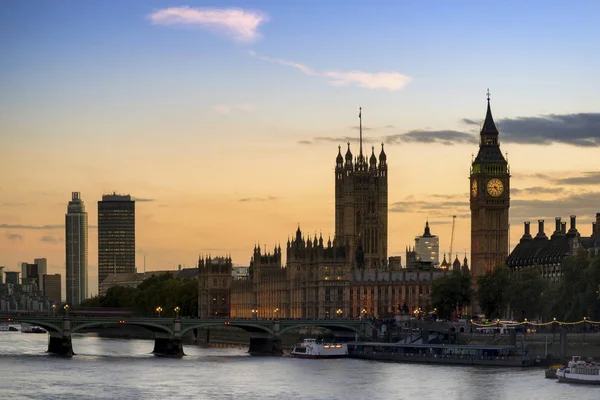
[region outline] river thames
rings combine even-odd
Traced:
[[[46,334],[25,334],[18,332],[0,332],[0,399],[245,399],[345,399],[349,400],[402,399],[420,400],[433,399],[561,399],[570,398],[579,400],[600,399],[600,388],[559,383],[544,378],[544,372],[541,368],[518,369],[483,367],[442,366],[390,363],[348,359],[316,360],[297,359],[290,357],[253,357],[246,354],[246,349],[183,347],[187,356],[181,359],[158,358],[150,354],[154,341],[110,339],[87,336],[73,336],[73,347],[77,354],[71,360],[45,354],[48,339]]]

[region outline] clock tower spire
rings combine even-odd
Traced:
[[[490,101],[490,93],[488,88],[487,95],[487,110],[485,119],[480,132],[480,141],[478,154],[472,163],[470,174],[471,243],[471,272],[475,288],[477,277],[482,275],[500,265],[505,264],[509,249],[509,218],[510,196],[510,173],[509,166],[500,149],[499,132],[492,116]]]

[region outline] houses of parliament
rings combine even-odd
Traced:
[[[429,262],[418,262],[407,250],[407,265],[402,266],[400,257],[388,257],[388,163],[383,142],[378,157],[373,146],[369,155],[364,153],[362,133],[362,116],[359,112],[360,136],[357,154],[353,154],[349,142],[344,156],[340,145],[335,160],[335,234],[333,239],[306,233],[298,226],[285,248],[285,259],[280,245],[270,250],[259,245],[254,247],[247,279],[231,280],[231,257],[199,258],[199,317],[228,316],[234,318],[357,318],[363,316],[381,316],[396,312],[400,305],[412,312],[429,309],[431,282],[451,269],[468,268],[466,257],[462,265],[457,258],[450,268],[439,267]],[[488,110],[482,130],[479,153],[471,168],[470,188],[471,195],[473,256],[472,267],[478,276],[499,260],[505,260],[508,255],[508,208],[509,176],[506,162],[499,148],[498,133],[492,118],[488,98]]]

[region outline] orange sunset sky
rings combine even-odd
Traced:
[[[0,237],[0,266],[19,271],[19,263],[46,256],[50,273],[65,274],[64,217],[72,191],[81,191],[89,216],[89,287],[92,295],[97,287],[97,202],[103,194],[115,191],[136,197],[136,241],[138,270],[155,270],[194,266],[200,254],[231,255],[235,265],[248,265],[254,244],[283,246],[299,225],[306,234],[334,235],[334,164],[339,146],[351,141],[354,155],[358,148],[358,107],[362,106],[365,148],[378,154],[384,141],[389,165],[389,256],[402,255],[429,220],[433,234],[440,236],[440,252],[449,252],[452,215],[457,215],[454,250],[461,258],[470,252],[469,169],[486,109],[486,87],[490,87],[492,110],[511,169],[511,248],[520,240],[523,221],[545,218],[550,231],[553,217],[577,214],[579,232],[588,237],[595,214],[600,211],[600,134],[598,58],[587,54],[598,36],[597,24],[578,24],[591,32],[578,32],[576,45],[553,30],[550,19],[542,25],[536,47],[514,32],[533,29],[528,21],[499,19],[483,32],[480,24],[451,23],[450,16],[438,15],[436,27],[448,29],[442,38],[417,22],[426,20],[417,5],[401,10],[387,3],[360,16],[358,3],[347,2],[334,33],[324,17],[330,10],[316,10],[309,16],[311,31],[304,31],[296,13],[282,4],[258,3],[251,9],[220,8],[216,20],[206,21],[202,8],[145,8],[141,3],[126,6],[128,12],[98,5],[60,12],[61,5],[26,16],[16,3],[0,13],[0,43],[7,61],[0,76]],[[389,38],[404,36],[393,22],[394,13],[414,14],[413,41]],[[353,33],[352,25],[360,19],[364,36]],[[475,19],[489,15],[489,10],[471,10]]]

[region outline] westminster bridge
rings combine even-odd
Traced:
[[[197,318],[135,317],[124,317],[120,316],[110,317],[72,316],[58,315],[54,316],[42,315],[1,315],[0,323],[23,323],[43,328],[49,332],[48,353],[70,357],[74,354],[72,346],[72,334],[79,332],[83,333],[91,329],[100,329],[126,325],[144,328],[153,333],[155,342],[153,353],[160,356],[183,356],[182,337],[189,331],[200,328],[219,327],[239,328],[250,334],[249,353],[256,355],[282,355],[281,342],[281,334],[287,331],[305,327],[317,327],[330,330],[336,335],[350,335],[364,338],[372,333],[372,325],[366,320],[337,319],[311,320],[281,319],[270,320],[266,319]]]

